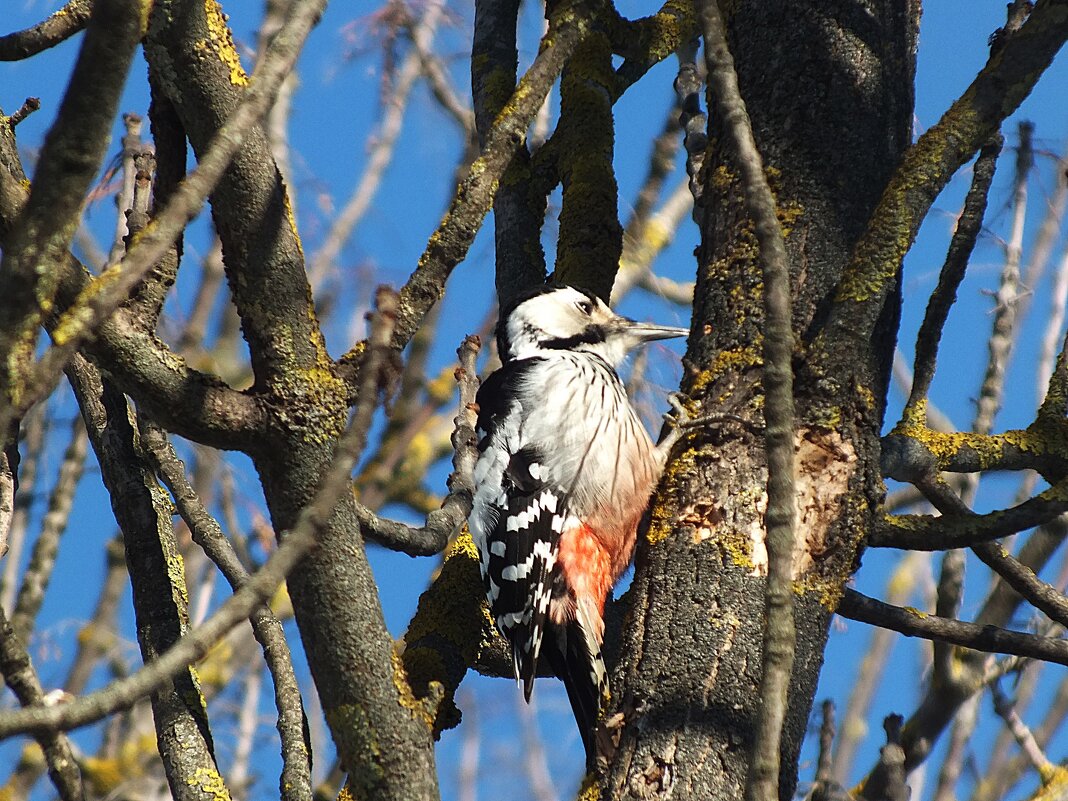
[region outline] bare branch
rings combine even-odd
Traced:
[[[987,367],[979,393],[973,430],[983,435],[992,431],[994,419],[1002,406],[1005,374],[1014,342],[1018,334],[1016,323],[1020,276],[1019,269],[1027,204],[1027,177],[1034,160],[1031,142],[1032,124],[1020,122],[1020,141],[1017,154],[1012,205],[1013,219],[999,286],[995,298],[994,321],[988,343],[989,354]],[[970,503],[970,498],[965,496],[965,501]]]
[[[619,96],[645,74],[648,70],[686,45],[687,41],[696,39],[700,32],[695,5],[691,0],[667,0],[656,14],[630,21],[616,14],[613,6],[609,6],[609,25],[614,51],[626,57],[616,72],[615,96]]]
[[[869,547],[886,547],[927,551],[967,547],[1006,536],[1047,523],[1068,510],[1068,502],[1062,496],[1063,488],[1058,484],[1019,505],[990,513],[954,519],[943,516],[915,515],[887,516],[871,531],[867,543]]]
[[[439,509],[429,514],[424,527],[416,528],[394,521],[381,518],[365,507],[357,505],[357,515],[364,535],[390,549],[404,552],[412,556],[425,556],[438,553],[445,548],[449,540],[463,524],[470,512],[474,489],[473,471],[477,456],[475,425],[475,396],[478,386],[476,361],[479,347],[478,336],[468,336],[459,349],[460,366],[455,372],[460,388],[459,410],[454,422],[452,441],[454,451],[453,470],[448,479],[449,493]]]
[[[65,262],[81,210],[83,199],[103,159],[119,97],[140,35],[141,21],[140,10],[121,0],[95,0],[85,39],[58,114],[40,155],[31,194],[4,249],[0,265],[6,288],[0,299],[0,392],[0,431],[7,432],[11,421],[25,412],[43,386],[53,385],[32,374],[39,327],[52,304],[58,283],[59,266]]]
[[[487,138],[480,157],[469,168],[448,211],[432,236],[416,268],[402,290],[397,327],[394,334],[394,346],[399,349],[406,345],[430,308],[443,295],[445,282],[452,270],[464,257],[492,204],[497,184],[554,81],[587,31],[588,10],[580,3],[575,7],[562,8],[550,21],[549,35],[554,45],[541,50],[499,116]],[[359,345],[342,358],[343,366],[351,366],[357,361],[363,346]]]
[[[0,674],[24,707],[35,707],[45,703],[43,689],[25,647],[0,608]],[[85,795],[81,775],[72,753],[70,742],[64,734],[51,731],[38,733],[37,737],[47,761],[49,775],[62,801],[84,801]]]
[[[1011,556],[999,543],[981,543],[972,547],[980,559],[1026,600],[1052,620],[1068,628],[1068,598],[1054,587],[1038,578],[1033,571]]]
[[[901,746],[901,736],[902,716],[893,713],[884,719],[884,727],[887,743],[880,751],[879,766],[874,779],[866,782],[858,796],[865,801],[909,801],[909,790],[905,782],[905,754]]]
[[[1002,691],[999,684],[995,683],[991,687],[991,694],[996,712],[1003,720],[1020,747],[1022,752],[1030,762],[1045,784],[1056,774],[1056,767],[1048,758],[1042,750],[1031,731],[1024,723],[1016,711],[1015,705]]]
[[[932,293],[917,338],[911,390],[903,417],[918,413],[926,399],[934,373],[938,347],[944,325],[981,229],[989,192],[1002,146],[1002,138],[998,136],[982,148],[973,170],[973,179],[954,232],[936,289]]]
[[[22,442],[23,454],[19,453],[19,443],[12,443],[5,455],[12,473],[12,491],[16,493],[2,577],[0,575],[0,605],[6,610],[13,610],[19,585],[19,572],[22,566],[22,552],[26,537],[30,508],[34,495],[38,470],[49,424],[46,405],[34,408],[26,418],[22,427]]]
[[[67,369],[112,506],[122,532],[127,566],[130,575],[139,649],[145,664],[152,664],[182,637],[188,627],[188,598],[186,577],[172,526],[170,503],[155,480],[137,442],[136,421],[123,394],[82,357],[76,355]],[[150,697],[157,744],[169,787],[176,801],[199,801],[211,777],[220,775],[204,697],[196,671],[188,663],[178,671],[161,676],[161,681],[151,688]],[[225,799],[230,795],[218,778],[220,794]]]
[[[55,12],[47,19],[29,28],[0,37],[0,61],[12,61],[25,59],[59,44],[84,29],[89,19],[94,0],[70,0],[63,7]]]
[[[955,801],[957,794],[956,786],[965,765],[971,741],[975,731],[978,717],[979,695],[975,693],[961,705],[954,718],[947,750],[938,773],[936,790],[932,801]]]
[[[63,314],[56,326],[61,335],[54,335],[55,344],[44,356],[28,382],[28,396],[32,398],[49,384],[69,357],[125,299],[147,271],[154,266],[202,206],[208,194],[220,179],[251,130],[260,120],[272,101],[275,93],[295,61],[309,32],[321,15],[325,0],[307,0],[295,3],[287,24],[272,41],[234,112],[218,132],[194,171],[177,187],[167,207],[154,219],[154,225],[141,236],[119,264],[108,269],[74,305]]]
[[[857,673],[842,720],[841,732],[834,758],[835,777],[839,783],[846,784],[849,780],[854,760],[862,742],[873,699],[889,665],[888,656],[894,636],[890,630],[875,626]],[[910,552],[904,554],[898,565],[886,582],[886,597],[889,604],[897,606],[905,604],[916,589],[916,582],[929,558],[926,554]]]
[[[308,268],[309,280],[315,287],[321,282],[366,212],[370,208],[386,169],[392,160],[396,142],[401,130],[410,92],[423,71],[419,49],[413,48],[401,65],[394,81],[378,127],[370,137],[373,145],[367,157],[366,165],[352,193],[341,210],[335,217],[319,249],[309,260]],[[444,9],[444,4],[436,0],[426,4],[424,12],[412,32],[412,39],[425,50],[429,47]]]
[[[1068,641],[1058,638],[1042,637],[1008,630],[990,625],[982,625],[930,615],[915,609],[890,605],[847,588],[837,610],[843,617],[890,629],[910,637],[938,640],[978,651],[1009,654],[1038,659],[1068,666]]]
[[[819,736],[819,751],[817,768],[814,785],[810,797],[812,801],[848,801],[849,797],[845,790],[834,778],[835,772],[833,764],[833,748],[836,731],[835,727],[834,702],[827,698],[822,704],[822,717]]]
[[[871,218],[872,223],[859,241],[838,288],[835,307],[815,346],[824,352],[824,369],[831,371],[834,365],[848,367],[858,344],[870,339],[887,295],[896,280],[902,260],[933,201],[952,176],[995,131],[1003,119],[1017,109],[1068,37],[1067,0],[1039,0],[1028,18],[1018,30],[1008,36],[965,92],[935,124],[908,150]]]
[[[52,488],[46,513],[18,594],[10,620],[11,626],[23,642],[29,642],[54,566],[60,538],[67,527],[76,489],[82,476],[87,450],[87,441],[84,422],[80,416],[76,416],[71,427],[71,437],[63,457],[55,483]]]
[[[794,432],[795,428],[793,392],[791,296],[788,260],[773,197],[766,180],[762,158],[756,146],[745,105],[739,93],[733,60],[727,45],[726,31],[716,0],[702,0],[701,13],[707,69],[716,114],[722,119],[732,155],[742,178],[746,209],[753,221],[762,263],[764,316],[763,361],[765,444],[768,465],[766,527],[768,566],[766,597],[767,623],[760,690],[761,702],[752,745],[745,796],[748,801],[772,798],[778,794],[780,770],[780,742],[794,657],[796,633],[794,619],[792,569],[796,521]]]
[[[285,801],[297,801],[308,797],[311,792],[310,747],[304,736],[305,716],[299,686],[294,672],[290,651],[281,623],[266,604],[260,604],[251,611],[250,619],[255,637],[262,647],[265,661],[272,679],[278,716],[277,726],[281,742],[283,768],[280,780],[281,798]],[[163,431],[153,424],[141,421],[140,432],[154,468],[171,493],[179,512],[189,528],[192,537],[224,575],[235,592],[248,583],[250,577],[218,523],[204,507],[195,491],[186,478],[184,468]]]
[[[372,328],[371,347],[368,353],[361,397],[368,399],[358,405],[351,424],[338,443],[333,460],[312,501],[301,511],[297,523],[262,567],[201,626],[186,633],[155,661],[128,677],[114,682],[102,689],[72,701],[50,706],[0,713],[0,740],[19,733],[43,733],[72,729],[89,724],[131,705],[152,692],[171,676],[204,657],[212,645],[272,595],[278,585],[315,544],[318,533],[325,527],[338,498],[347,489],[352,468],[362,450],[373,413],[380,368],[385,360],[395,307],[395,297],[380,293],[378,322]]]
[[[40,109],[40,98],[30,97],[24,101],[23,105],[12,114],[7,120],[12,129],[22,122],[27,117]]]

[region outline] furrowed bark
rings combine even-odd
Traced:
[[[796,783],[796,767],[833,609],[855,562],[860,535],[870,527],[874,512],[867,499],[881,496],[877,437],[893,345],[877,337],[858,355],[872,395],[822,398],[818,380],[797,370],[801,343],[818,331],[829,309],[830,296],[902,151],[909,144],[916,8],[905,0],[870,2],[864,11],[847,2],[836,2],[816,19],[807,3],[785,0],[770,2],[729,3],[728,41],[785,240],[790,267],[795,369],[798,530],[805,533],[794,549],[792,570],[796,623],[796,651],[781,742],[779,798],[790,799]],[[742,425],[688,432],[672,458],[651,507],[649,530],[639,542],[630,615],[613,684],[615,703],[626,719],[603,785],[602,798],[741,798],[759,697],[766,572],[767,463],[761,439]],[[696,210],[702,231],[688,373],[682,382],[695,414],[726,412],[760,424],[763,416],[763,286],[754,223],[742,203],[742,183],[725,151],[724,122],[713,116],[702,175],[703,203]],[[826,135],[846,113],[859,123],[835,138]],[[897,300],[892,294],[881,323],[893,331]],[[870,32],[861,46],[848,32],[859,26]]]

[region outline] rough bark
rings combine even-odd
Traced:
[[[786,239],[792,285],[797,406],[798,542],[794,557],[797,644],[789,704],[781,746],[780,798],[790,798],[796,783],[796,766],[832,614],[882,492],[878,466],[878,432],[894,337],[877,337],[859,357],[872,384],[846,388],[841,397],[822,399],[818,380],[800,369],[804,346],[821,328],[852,250],[909,140],[916,17],[909,0],[871,0],[862,4],[837,2],[816,12],[804,1],[726,3],[731,52]],[[742,796],[759,692],[766,570],[765,527],[767,469],[761,436],[732,423],[690,433],[674,456],[652,506],[650,527],[639,547],[614,701],[627,716],[603,788],[612,799],[657,797],[731,799]],[[753,223],[745,213],[737,168],[723,145],[719,121],[712,119],[703,175],[703,202],[696,212],[702,228],[693,327],[683,388],[693,400],[692,413],[730,412],[762,425],[762,278]],[[900,300],[893,292],[883,312],[883,330],[894,330]]]

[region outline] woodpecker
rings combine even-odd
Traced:
[[[517,298],[502,312],[496,333],[502,366],[484,381],[477,395],[480,454],[474,471],[475,490],[469,528],[480,555],[480,567],[493,619],[511,645],[516,679],[528,703],[541,655],[565,685],[591,768],[594,760],[594,731],[608,686],[601,650],[604,628],[603,613],[607,595],[631,561],[638,523],[660,476],[673,435],[655,447],[628,398],[616,369],[628,352],[642,343],[687,335],[687,329],[639,323],[616,314],[596,296],[576,287],[542,286]]]

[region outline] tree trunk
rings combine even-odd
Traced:
[[[723,2],[741,90],[776,199],[791,261],[798,433],[798,532],[795,556],[797,643],[791,695],[783,735],[780,798],[791,799],[796,783],[796,764],[818,678],[831,617],[883,492],[878,463],[878,437],[900,303],[895,291],[883,311],[882,336],[872,337],[869,352],[856,353],[858,380],[833,393],[806,358],[807,346],[822,329],[849,255],[910,138],[913,99],[914,52],[918,8],[912,0],[813,3],[800,0]],[[758,250],[734,168],[713,118],[702,176],[703,198],[695,213],[702,233],[692,335],[683,385],[695,414],[729,413],[752,421],[754,428],[727,421],[693,430],[676,449],[652,506],[649,532],[640,544],[613,699],[625,716],[604,789],[609,798],[736,799],[742,797],[759,696],[764,625],[766,464],[763,448],[761,366],[762,286]]]

